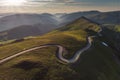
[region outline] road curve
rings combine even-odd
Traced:
[[[75,54],[71,59],[67,59],[63,57],[64,47],[63,47],[59,45],[52,44],[48,44],[37,47],[26,50],[13,55],[8,57],[1,60],[0,59],[0,64],[1,64],[10,60],[21,55],[31,51],[43,48],[48,47],[54,46],[58,48],[57,55],[59,60],[66,63],[72,63],[76,62],[79,58],[81,54],[82,53],[88,49],[90,48],[92,42],[91,37],[88,37],[88,44],[85,46],[87,47],[85,47],[82,49],[81,49],[75,53]]]
[[[77,61],[79,61],[77,60],[81,57],[80,56],[82,53],[90,48],[92,44],[92,40],[91,37],[86,38],[88,39],[88,43],[87,43],[86,47],[83,47],[85,48],[78,50],[75,54],[74,52],[74,56],[70,59],[67,59],[63,57],[63,53],[60,52],[59,54],[58,52],[58,56],[60,60],[66,63],[75,63]]]
[[[0,64],[1,64],[10,60],[21,55],[31,51],[43,48],[53,46],[55,46],[59,48],[58,50],[58,54],[59,53],[63,52],[63,47],[59,45],[44,45],[37,47],[26,50],[13,55],[8,57],[1,60],[0,59]]]
[[[92,38],[97,36],[88,36],[87,39],[88,43],[87,43],[86,47],[83,48],[77,51],[71,59],[65,59],[62,54],[63,53],[59,53],[58,55],[61,61],[68,63],[75,63],[80,57],[80,56],[82,53],[90,48],[92,44]],[[100,27],[100,30],[98,32],[99,36],[103,36],[101,34],[102,30],[102,27]],[[100,24],[100,26],[101,26],[101,25]]]

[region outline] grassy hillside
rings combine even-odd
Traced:
[[[3,79],[7,79],[11,80],[16,79],[21,79],[32,80],[30,79],[37,80],[59,80],[70,79],[71,77],[74,78],[78,75],[74,70],[70,69],[69,65],[63,65],[59,63],[55,56],[56,50],[56,48],[55,47],[51,47],[49,48],[41,49],[37,50],[27,53],[26,54],[12,60],[0,66],[0,78]],[[80,48],[82,48],[86,43],[86,33],[80,30],[76,32],[84,35],[81,36],[75,32],[74,31],[68,32],[67,31],[62,33],[59,32],[55,34],[48,34],[44,36],[28,40],[27,40],[20,42],[12,44],[7,45],[0,47],[0,59],[2,59],[7,56],[14,54],[28,48],[41,45],[44,44],[52,43],[55,44],[59,44],[63,46],[72,54]],[[63,75],[65,74],[68,74],[68,76]],[[73,77],[72,77],[73,75],[77,75]],[[48,79],[43,79],[43,78],[47,78]],[[78,36],[80,37],[77,37]]]
[[[116,31],[119,32],[120,32],[120,25],[116,25],[115,28]]]
[[[110,45],[108,46],[112,46],[110,47],[117,51],[117,55],[119,58],[120,60],[120,33],[119,28],[120,30],[120,25],[115,25],[109,26],[111,25],[107,25],[102,29],[104,29],[102,33],[103,35],[101,38],[102,40],[108,44]]]
[[[57,50],[56,47],[52,47],[41,49],[36,50],[31,52],[29,52],[23,55],[13,59],[4,64],[0,65],[0,80],[120,80],[120,68],[116,62],[113,56],[114,52],[111,48],[103,46],[100,41],[97,38],[93,40],[95,41],[90,49],[82,54],[79,61],[74,64],[69,64],[65,65],[60,63],[56,57],[55,55]],[[83,18],[79,20],[81,21],[74,23],[76,22],[70,24],[63,28],[58,29],[43,36],[39,36],[35,38],[28,39],[24,39],[23,41],[11,43],[5,45],[5,44],[0,47],[0,59],[2,59],[6,57],[17,53],[18,52],[37,46],[39,46],[45,44],[51,44],[49,43],[55,44],[59,44],[66,48],[67,49],[69,54],[63,55],[68,57],[70,57],[78,50],[82,48],[86,45],[86,38],[88,35],[88,31],[90,31],[97,32],[99,29],[97,24],[90,22],[85,19],[85,21]],[[92,23],[92,30],[87,30],[86,32],[86,29],[90,29],[89,26],[91,26]],[[85,27],[84,29],[83,25],[87,25]],[[87,23],[91,23],[91,24],[89,24]],[[94,26],[94,30],[93,28]]]
[[[82,17],[74,21],[69,24],[68,24],[65,26],[57,30],[61,31],[65,31],[68,30],[66,31],[71,30],[80,30],[78,29],[87,30],[88,29],[96,32],[101,28],[98,26],[99,24],[92,21],[84,17]]]

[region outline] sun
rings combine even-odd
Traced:
[[[22,5],[27,1],[25,0],[4,0],[3,5],[6,6],[18,6]]]

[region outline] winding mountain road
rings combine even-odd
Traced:
[[[45,45],[41,46],[29,49],[18,53],[8,57],[1,60],[0,59],[0,64],[1,64],[10,60],[23,54],[31,51],[43,48],[51,46],[56,46],[60,49],[58,49],[58,53],[62,53],[63,49],[63,47],[59,45]]]
[[[37,47],[26,50],[13,55],[8,57],[1,60],[0,59],[0,64],[1,64],[8,61],[21,55],[31,51],[43,48],[48,47],[49,47],[53,46],[58,47],[57,55],[59,60],[64,62],[67,63],[75,63],[79,58],[81,54],[82,53],[88,49],[89,49],[92,44],[91,45],[92,42],[91,37],[88,37],[88,42],[87,46],[82,49],[81,49],[75,53],[75,55],[70,59],[69,60],[63,57],[64,47],[59,45],[52,44],[48,44]]]
[[[71,59],[67,59],[63,57],[64,47],[60,45],[52,44],[48,44],[37,47],[26,50],[23,51],[8,57],[1,60],[0,59],[0,64],[1,64],[8,61],[21,55],[31,51],[43,48],[48,47],[49,47],[53,46],[58,48],[57,55],[59,60],[61,61],[69,64],[70,63],[74,63],[79,59],[80,55],[91,47],[92,43],[92,39],[90,38],[95,37],[97,36],[88,36],[87,39],[88,43],[87,43],[86,47],[83,48],[74,53],[74,55]],[[102,34],[100,34],[102,30],[102,29],[101,27],[100,30],[98,33],[100,35]]]

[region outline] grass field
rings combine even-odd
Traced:
[[[55,55],[57,50],[56,47],[52,47],[41,49],[40,49],[33,51],[27,53],[11,60],[1,65],[0,66],[0,80],[120,80],[120,67],[116,62],[113,56],[114,52],[112,49],[101,44],[101,40],[100,42],[98,38],[95,38],[93,43],[92,47],[81,55],[79,61],[73,64],[69,64],[65,65],[66,64],[61,64],[58,60]],[[99,30],[98,26],[91,24],[94,26],[90,27],[91,23],[84,21],[82,22],[83,19],[79,21],[76,24],[74,29],[69,25],[70,27],[58,29],[51,32],[43,36],[39,36],[35,38],[28,39],[24,39],[24,41],[22,41],[14,43],[5,44],[0,47],[0,59],[2,59],[6,57],[17,53],[18,52],[34,47],[46,44],[51,44],[49,43],[55,44],[59,44],[66,48],[67,49],[69,54],[67,54],[63,55],[68,57],[66,58],[69,58],[78,50],[82,48],[86,45],[86,38],[88,35],[88,31],[87,33],[86,29],[92,29],[94,32]],[[81,28],[82,25],[86,24],[87,22],[86,28]],[[81,24],[79,23],[80,21],[81,23]]]

